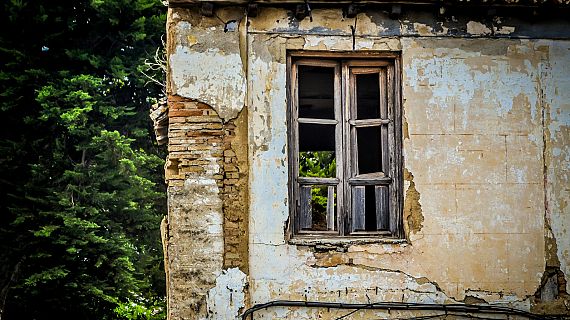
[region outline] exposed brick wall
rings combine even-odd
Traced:
[[[247,214],[247,128],[244,114],[226,124],[209,105],[172,95],[168,97],[169,136],[168,156],[165,170],[169,202],[167,254],[167,274],[169,286],[169,307],[170,319],[190,318],[207,313],[205,301],[209,289],[215,285],[216,279],[214,275],[229,267],[238,267],[247,274],[248,251]]]
[[[238,267],[247,275],[248,269],[248,199],[247,197],[248,183],[247,138],[247,120],[246,113],[242,112],[237,118],[224,125],[224,149],[223,180],[220,185],[222,197],[224,217],[224,268]]]

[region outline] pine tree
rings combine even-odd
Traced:
[[[28,1],[12,0],[0,4],[0,14],[4,30],[0,38],[0,111],[2,121],[0,147],[0,257],[0,309],[2,319],[42,319],[65,318],[88,319],[160,319],[164,290],[159,224],[166,209],[162,174],[163,156],[154,141],[148,117],[149,105],[162,93],[159,86],[147,84],[139,71],[160,45],[165,21],[165,8],[159,0]]]

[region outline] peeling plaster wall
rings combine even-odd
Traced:
[[[216,11],[223,21],[239,20],[239,31],[225,33],[219,19],[199,16],[196,9],[171,9],[169,15],[169,94],[209,104],[222,123],[235,121],[248,142],[241,141],[240,177],[247,175],[248,192],[238,193],[248,207],[227,206],[228,199],[219,195],[212,184],[212,192],[169,193],[171,213],[183,197],[216,203],[217,226],[233,211],[249,212],[245,234],[249,240],[246,251],[239,251],[239,257],[247,259],[247,267],[233,268],[225,260],[230,232],[214,233],[216,262],[196,275],[208,277],[207,285],[198,286],[189,281],[169,281],[170,319],[232,319],[252,304],[285,299],[360,303],[386,301],[439,303],[484,302],[530,310],[543,281],[543,273],[549,264],[557,265],[568,280],[570,261],[568,190],[570,99],[570,41],[560,40],[500,39],[490,35],[517,35],[519,25],[468,19],[431,23],[414,13],[396,22],[380,11],[359,14],[355,19],[343,18],[341,9],[314,9],[313,20],[296,21],[286,9],[264,7],[256,17],[243,22],[240,9],[226,8]],[[404,182],[404,221],[408,241],[396,243],[349,244],[325,249],[287,243],[286,227],[289,216],[288,182],[286,50],[367,51],[401,51],[402,67]],[[256,319],[330,319],[345,314],[340,311],[299,308],[273,308],[256,312]],[[196,202],[177,213],[207,217],[209,212]],[[396,313],[365,311],[354,314],[356,320],[400,315]],[[201,261],[191,254],[196,249],[188,244],[186,256],[169,249],[170,259]],[[177,307],[200,295],[199,311],[178,311]],[[171,275],[184,267],[169,265]],[[225,167],[211,173],[225,177]],[[177,233],[177,226],[170,223],[169,234]],[[181,178],[191,182],[191,174]]]
[[[215,18],[205,18],[193,11],[187,10],[170,11],[169,18],[169,41],[168,45],[169,57],[169,93],[203,102],[213,107],[222,119],[226,121],[236,117],[243,107],[246,93],[245,75],[240,54],[239,34],[235,32],[229,33],[224,32],[224,24]],[[239,9],[229,10],[217,12],[220,18],[226,21],[239,18],[243,12]]]

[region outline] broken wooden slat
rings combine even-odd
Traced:
[[[299,222],[299,226],[300,230],[307,229],[312,229],[312,207],[311,203],[312,201],[312,197],[311,193],[312,187],[310,186],[301,186],[300,191],[300,203]]]
[[[352,231],[365,230],[365,186],[356,186],[352,188]]]
[[[360,175],[356,176],[356,177],[348,179],[349,184],[354,185],[356,184],[361,185],[375,185],[382,184],[386,185],[391,183],[393,178],[385,177],[366,178],[360,178]]]
[[[335,205],[334,195],[335,187],[333,186],[328,186],[327,203],[327,229],[330,230],[335,230],[335,209],[334,205]]]
[[[298,182],[302,185],[316,184],[325,185],[336,185],[340,183],[340,179],[336,178],[330,178],[310,177],[298,177]]]
[[[326,124],[335,125],[339,122],[337,120],[333,119],[325,119],[307,118],[299,118],[298,121],[299,123],[310,124]]]
[[[385,124],[388,124],[392,121],[388,119],[364,119],[360,120],[349,120],[349,124],[353,125],[359,128],[366,127],[370,127],[377,126]]]
[[[376,214],[376,220],[377,230],[389,230],[389,191],[388,187],[384,186],[375,186],[375,192]]]

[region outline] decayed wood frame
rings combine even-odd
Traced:
[[[308,229],[312,228],[312,196],[311,192],[312,188],[311,186],[302,186],[300,189],[300,209],[299,213],[300,217],[299,221],[300,223],[300,229]]]
[[[388,53],[376,54],[367,52],[354,54],[323,52],[290,52],[287,62],[290,70],[288,77],[289,84],[288,88],[290,107],[288,111],[290,143],[290,182],[290,191],[292,195],[293,234],[313,237],[318,235],[365,236],[385,236],[399,238],[403,237],[401,200],[403,183],[401,179],[402,160],[401,155],[400,65],[398,53]],[[336,178],[298,177],[299,153],[298,123],[335,125],[335,136],[337,169]],[[298,118],[298,65],[330,67],[335,69],[334,96],[335,119]],[[381,172],[358,175],[358,143],[355,130],[362,127],[379,127],[381,136]],[[380,119],[356,119],[357,104],[355,74],[366,74],[378,73],[380,89]],[[327,231],[301,230],[310,228],[307,215],[310,204],[310,188],[315,185],[327,185]],[[365,189],[367,185],[374,186],[375,193],[377,231],[365,231]],[[336,213],[334,194],[336,187]],[[379,59],[370,60],[371,56]]]
[[[335,228],[335,212],[334,203],[335,205],[334,196],[334,191],[335,187],[333,186],[328,186],[327,191],[327,210],[326,208],[327,214],[327,229],[331,231],[336,229]]]
[[[375,185],[375,193],[376,215],[376,225],[378,230],[389,230],[389,193],[388,186],[383,186]]]
[[[365,208],[365,186],[356,186],[352,188],[352,199],[351,232],[365,230],[365,214],[364,216]]]

